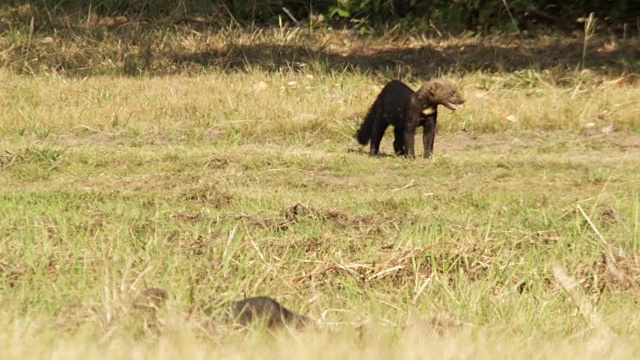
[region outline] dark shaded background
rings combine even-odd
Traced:
[[[105,0],[13,1],[0,4],[0,34],[5,40],[0,45],[0,65],[18,72],[32,73],[44,70],[61,74],[82,76],[115,72],[124,75],[155,75],[196,72],[210,67],[228,71],[245,71],[251,67],[273,72],[286,68],[300,69],[316,64],[329,71],[357,71],[394,78],[408,76],[424,78],[451,71],[461,74],[472,71],[513,72],[529,70],[552,71],[560,82],[564,74],[583,69],[614,76],[640,73],[640,1],[607,0],[553,1],[516,0],[416,1],[383,0],[321,1],[272,0],[266,1],[145,0],[139,1]],[[163,36],[197,33],[215,37],[221,30],[233,38],[233,32],[283,27],[301,29],[298,41],[279,43],[267,39],[237,43],[233,40],[207,41],[192,48],[180,47],[180,39],[168,48]],[[337,37],[347,44],[342,47],[319,43],[312,30],[324,31],[330,28],[342,31]],[[446,41],[437,46],[404,46],[409,34],[434,39],[456,37],[457,41]],[[595,12],[594,36],[584,52],[585,20],[591,12]],[[381,34],[384,43],[365,46],[362,34]]]
[[[136,1],[114,0],[44,0],[40,1],[10,0],[5,2],[6,6],[13,7],[29,4],[44,18],[64,13],[69,14],[79,13],[86,14],[91,10],[102,16],[124,15],[133,18],[148,20],[172,18],[206,17],[211,22],[222,24],[232,21],[244,24],[276,24],[280,21],[295,22],[282,8],[286,8],[296,21],[318,21],[317,15],[322,15],[326,22],[333,26],[344,27],[374,26],[384,24],[426,25],[441,32],[453,33],[467,31],[489,32],[502,30],[521,31],[538,31],[540,26],[557,30],[573,30],[582,26],[577,20],[594,12],[602,25],[613,31],[637,33],[640,26],[640,1],[632,0],[463,0],[456,1],[444,0],[233,0],[144,0]]]

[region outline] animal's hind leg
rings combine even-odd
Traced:
[[[403,128],[399,127],[395,127],[394,130],[394,140],[393,144],[394,150],[396,155],[405,155],[406,151],[404,141],[404,132]]]
[[[429,158],[432,156],[434,145],[436,127],[437,115],[436,113],[426,116],[423,115],[424,127],[423,138],[424,154],[424,158]]]
[[[374,156],[378,155],[380,143],[388,125],[388,124],[381,121],[376,121],[373,126],[371,139],[370,142],[370,156]]]

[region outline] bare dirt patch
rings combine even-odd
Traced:
[[[84,136],[80,136],[70,133],[64,133],[52,137],[52,139],[55,143],[72,147],[80,146],[99,147],[110,147],[110,146],[123,144],[123,140],[120,134],[102,132],[98,132],[91,135]]]
[[[449,150],[459,150],[477,147],[490,148],[498,150],[508,148],[537,146],[557,143],[560,138],[562,142],[578,141],[581,140],[602,140],[613,145],[624,148],[633,148],[640,147],[640,135],[629,133],[614,133],[606,135],[600,134],[590,136],[578,135],[572,135],[565,132],[543,132],[522,134],[522,133],[481,134],[465,132],[457,132],[449,134],[438,134],[437,142],[440,146]]]

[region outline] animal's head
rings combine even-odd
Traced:
[[[432,80],[425,83],[420,90],[420,93],[427,94],[431,103],[436,104],[440,104],[451,110],[455,110],[464,103],[464,100],[458,91],[447,81],[436,79],[437,80]]]

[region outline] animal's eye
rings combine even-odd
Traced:
[[[455,95],[455,91],[451,91],[449,94],[450,96],[454,96]]]

